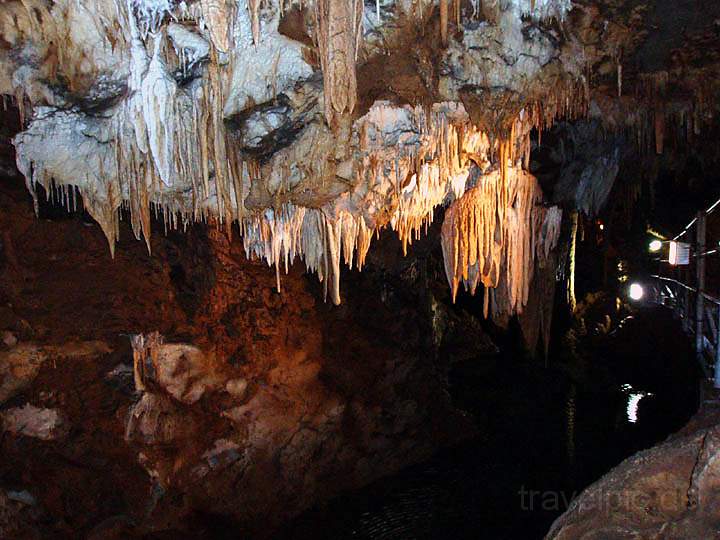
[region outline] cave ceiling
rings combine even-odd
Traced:
[[[486,311],[509,313],[522,311],[534,269],[557,243],[562,209],[597,212],[617,175],[619,150],[611,144],[596,146],[590,165],[558,183],[569,193],[548,201],[528,166],[532,139],[561,121],[593,123],[577,132],[631,133],[617,138],[660,153],[671,130],[698,137],[716,112],[720,63],[720,4],[694,1],[584,0],[393,1],[323,0],[296,2],[289,0],[26,0],[0,2],[0,92],[20,113],[21,129],[14,138],[17,165],[31,193],[74,207],[80,198],[115,250],[120,219],[128,219],[137,238],[149,242],[152,218],[161,219],[167,228],[184,228],[199,220],[239,230],[248,256],[264,259],[279,275],[298,257],[323,280],[328,298],[339,304],[339,265],[362,266],[373,237],[387,227],[397,232],[406,248],[431,223],[440,206],[447,208],[441,234],[446,271],[454,295],[460,283],[473,292],[479,283],[494,293],[485,295]]]

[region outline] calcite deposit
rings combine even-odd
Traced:
[[[553,30],[540,31],[541,21],[564,21],[572,6],[566,1],[486,3],[467,11],[455,2],[448,20],[446,2],[440,2],[441,36],[425,37],[440,63],[426,81],[434,104],[379,101],[359,109],[365,81],[357,82],[357,68],[377,53],[379,41],[400,47],[405,35],[430,31],[435,5],[401,3],[370,6],[331,1],[307,6],[272,2],[133,2],[4,4],[2,32],[10,45],[0,62],[11,78],[7,89],[22,110],[26,129],[15,138],[18,166],[34,194],[41,185],[45,193],[74,208],[79,198],[104,231],[112,253],[117,242],[118,220],[128,214],[136,236],[149,243],[151,216],[162,218],[168,228],[186,227],[193,221],[210,220],[227,229],[238,227],[249,256],[261,257],[277,269],[277,289],[282,289],[280,275],[297,256],[320,277],[332,302],[340,303],[339,261],[361,268],[373,236],[390,225],[407,245],[429,224],[438,208],[451,203],[476,183],[486,184],[498,169],[502,177],[491,198],[505,190],[507,171],[517,169],[528,156],[530,128],[548,126],[557,116],[580,114],[589,99],[583,89],[582,61],[552,39]],[[508,97],[512,106],[492,121],[486,121],[487,93]],[[512,313],[523,307],[520,302],[499,300],[497,310]],[[544,216],[543,198],[535,198],[530,213]],[[517,97],[552,80],[557,87]],[[292,33],[282,25],[292,11],[296,28]],[[478,65],[472,51],[484,49],[490,54]],[[499,195],[501,222],[509,198]],[[514,249],[512,236],[497,249]],[[503,276],[485,283],[497,288]]]

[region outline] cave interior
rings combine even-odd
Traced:
[[[0,10],[0,539],[310,538],[691,539],[720,537],[720,394],[712,374],[720,362],[720,212],[714,213],[720,194],[720,3],[689,0],[4,0]],[[689,248],[687,265],[667,251]]]

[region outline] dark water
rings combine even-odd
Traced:
[[[442,451],[428,461],[308,511],[284,528],[278,538],[442,539],[453,538],[520,539],[542,538],[576,493],[635,451],[653,445],[683,425],[697,408],[697,377],[687,339],[667,312],[655,309],[637,314],[612,335],[599,338],[592,355],[578,365],[546,367],[541,361],[520,361],[500,355],[475,359],[454,366],[450,374],[451,394],[458,405],[474,417],[480,435],[456,447]],[[640,401],[636,423],[629,422],[627,412],[629,393],[652,393]]]

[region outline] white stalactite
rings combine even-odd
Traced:
[[[160,178],[168,187],[172,187],[175,174],[173,169],[174,135],[176,130],[175,121],[175,101],[177,90],[177,84],[168,74],[160,55],[162,41],[161,36],[155,35],[154,52],[141,86],[143,114],[150,150]]]

